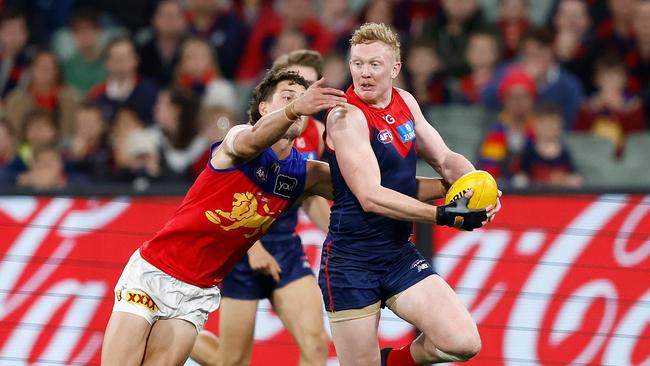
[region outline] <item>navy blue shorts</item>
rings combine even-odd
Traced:
[[[342,243],[333,244],[328,238],[323,247],[319,280],[326,310],[331,312],[354,309],[360,309],[378,302],[384,307],[387,300],[412,286],[427,277],[434,274],[430,261],[426,260],[412,243],[408,242],[403,245],[395,246],[388,255],[383,254],[380,260],[369,253],[360,252],[354,255],[350,252],[350,248],[368,247],[366,243],[349,243],[338,252],[334,246]]]
[[[307,275],[313,275],[309,262],[305,254],[299,236],[294,237],[282,240],[266,240],[262,239],[262,243],[265,248],[276,260],[282,270],[280,277],[280,281],[276,283],[272,277],[261,273],[251,269],[248,259],[248,255],[245,255],[224,280],[221,286],[221,293],[223,297],[245,300],[254,300],[266,298],[270,298],[273,291]]]

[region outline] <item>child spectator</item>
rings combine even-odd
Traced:
[[[484,32],[477,32],[470,36],[466,53],[467,62],[470,67],[470,73],[462,77],[457,84],[452,86],[452,101],[457,102],[475,104],[480,101],[480,92],[489,82],[493,77],[495,66],[499,58],[498,44],[496,39],[492,34]]]
[[[139,116],[137,111],[132,107],[126,105],[119,108],[115,113],[114,119],[111,124],[109,139],[112,147],[113,163],[114,164],[113,168],[118,170],[126,166],[128,161],[127,146],[127,140],[130,135],[138,131],[144,130],[145,125]]]
[[[189,179],[189,169],[202,155],[209,145],[209,141],[198,133],[198,120],[200,108],[199,100],[192,92],[180,89],[164,90],[159,95],[154,112],[157,126],[156,131],[161,152],[160,163],[169,173],[166,178]]]
[[[561,109],[554,104],[541,104],[535,110],[534,127],[536,140],[528,142],[522,154],[521,170],[522,182],[527,182],[532,185],[568,187],[576,188],[582,186],[582,177],[577,174],[569,151],[562,141],[562,118]]]
[[[96,105],[90,104],[84,104],[76,112],[74,118],[74,132],[63,153],[64,159],[66,163],[66,169],[72,173],[84,175],[93,180],[107,179],[112,156],[111,151],[107,138],[107,123],[103,118],[100,110]]]
[[[101,82],[106,76],[106,70],[102,53],[101,41],[102,29],[99,20],[99,15],[97,11],[91,8],[85,7],[79,7],[72,15],[71,25],[72,35],[76,48],[75,54],[63,62],[63,68],[65,83],[75,88],[83,95],[87,94],[91,87]]]
[[[200,135],[210,144],[223,140],[230,128],[237,124],[232,111],[221,107],[207,107],[202,109],[200,117]],[[197,177],[203,170],[206,166],[211,156],[210,153],[210,148],[207,148],[202,155],[190,168],[192,177]]]
[[[504,44],[503,55],[505,59],[509,59],[515,56],[516,51],[523,36],[529,30],[531,25],[528,16],[528,0],[499,0],[499,17],[497,23],[501,38]]]
[[[31,51],[27,44],[29,36],[26,20],[24,15],[10,9],[3,9],[0,19],[0,62],[3,71],[0,74],[0,97],[5,98],[8,93],[25,81],[25,72],[31,60]]]
[[[418,102],[423,108],[434,105],[446,103],[449,99],[449,92],[446,85],[446,79],[442,71],[443,65],[433,46],[426,40],[416,40],[411,45],[406,55],[406,62],[403,75],[405,88],[411,92]]]
[[[36,190],[52,190],[63,189],[67,184],[67,179],[64,173],[64,167],[62,158],[60,153],[54,146],[42,146],[34,151],[34,160],[28,171],[19,175],[16,183],[19,186],[29,188]]]
[[[533,138],[532,114],[536,92],[535,83],[526,72],[519,68],[511,68],[504,77],[498,87],[498,93],[503,105],[503,109],[494,128],[486,136],[479,150],[480,157],[479,164],[480,169],[488,171],[498,180],[506,185],[510,178],[520,171],[521,163],[521,155],[528,140]]]
[[[28,73],[30,80],[28,85],[14,89],[6,98],[6,114],[17,130],[20,128],[20,123],[29,111],[37,108],[50,111],[54,117],[63,135],[68,136],[73,133],[73,116],[82,96],[74,89],[61,83],[61,74],[57,59],[51,51],[39,51],[35,56]]]
[[[576,119],[575,129],[579,131],[590,131],[596,135],[610,139],[616,147],[617,157],[622,154],[625,136],[629,133],[645,129],[645,115],[642,103],[638,97],[625,92],[626,78],[626,70],[623,61],[614,54],[608,54],[596,62],[595,71],[595,83],[597,87],[597,91],[593,96],[583,103]]]
[[[17,143],[14,131],[10,123],[4,118],[0,118],[0,184],[13,184],[17,172],[25,171],[26,167],[17,156]]]
[[[57,146],[59,142],[59,131],[57,125],[51,112],[40,109],[35,109],[28,112],[24,117],[21,127],[21,143],[18,149],[18,153],[19,157],[25,166],[30,167],[33,161],[33,153],[40,148],[51,146]]]
[[[206,103],[213,105],[222,105],[230,108],[234,108],[235,98],[234,89],[231,83],[227,80],[222,78],[218,67],[215,63],[210,47],[208,43],[198,38],[192,38],[185,41],[182,48],[180,61],[177,66],[175,84],[179,88],[193,91],[196,95],[206,98]]]

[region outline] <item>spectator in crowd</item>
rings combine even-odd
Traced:
[[[136,188],[144,188],[151,181],[155,181],[160,180],[162,171],[156,136],[149,131],[144,129],[140,129],[128,134],[124,143],[123,160],[122,164],[117,166],[117,170],[113,174],[115,180],[129,182],[133,182]]]
[[[101,107],[103,116],[107,120],[112,120],[115,112],[119,106],[127,104],[133,106],[147,123],[152,123],[152,107],[155,103],[158,92],[158,87],[154,82],[141,77],[137,71],[139,60],[134,45],[130,39],[120,37],[111,41],[106,48],[106,65],[108,72],[106,80],[92,88],[88,96],[89,100],[96,103]]]
[[[258,77],[264,67],[270,65],[272,58],[271,52],[278,41],[278,36],[284,32],[291,31],[302,33],[308,41],[308,46],[303,48],[310,48],[324,54],[328,52],[334,40],[332,35],[324,28],[313,14],[313,9],[309,0],[281,0],[278,4],[278,9],[277,13],[272,8],[267,8],[261,12],[248,40],[242,61],[237,73],[237,79],[243,82],[251,82]]]
[[[13,184],[16,172],[24,171],[26,167],[18,157],[17,152],[17,142],[13,127],[6,118],[0,118],[0,184]]]
[[[179,59],[181,45],[185,36],[186,24],[182,6],[178,0],[163,0],[158,3],[152,18],[151,25],[154,36],[137,50],[140,58],[139,70],[140,74],[153,80],[161,87],[169,86],[172,81],[174,70]]]
[[[218,65],[215,64],[215,59],[208,43],[198,38],[190,38],[185,41],[182,47],[180,60],[175,75],[175,85],[182,89],[191,90],[200,97],[203,97],[205,102],[210,105],[221,105],[230,108],[235,108],[235,95],[234,88],[230,81],[222,77]]]
[[[442,11],[424,25],[423,36],[427,37],[436,48],[437,52],[441,59],[445,60],[446,69],[449,74],[454,77],[459,77],[467,73],[469,69],[465,61],[465,56],[466,48],[470,34],[478,30],[485,29],[482,13],[478,5],[477,0],[441,0],[442,7]]]
[[[495,68],[499,58],[499,50],[497,38],[493,34],[486,32],[476,32],[470,36],[467,48],[466,55],[467,62],[470,68],[470,72],[458,80],[459,82],[452,85],[452,101],[455,102],[475,104],[480,102],[481,90],[486,87],[493,77]]]
[[[189,25],[189,33],[204,39],[215,49],[218,57],[217,61],[225,77],[232,80],[242,60],[242,56],[248,35],[248,30],[243,20],[224,1],[206,0],[190,0],[187,14],[187,18]],[[254,57],[259,57],[258,53],[251,56]]]
[[[28,71],[29,83],[22,87],[14,89],[6,98],[6,114],[16,129],[20,129],[20,124],[26,114],[35,108],[46,110],[51,112],[64,137],[71,135],[73,131],[73,115],[81,99],[79,93],[73,88],[61,83],[62,74],[56,56],[50,51],[43,50],[36,54]]]
[[[345,90],[352,83],[346,58],[341,54],[334,51],[323,57],[323,76],[327,82],[328,86],[342,90]]]
[[[112,148],[113,163],[111,175],[114,179],[119,175],[116,173],[126,168],[128,170],[130,157],[128,153],[128,140],[129,136],[137,132],[145,130],[145,124],[140,117],[137,110],[133,107],[128,105],[122,105],[116,110],[109,132],[109,141]],[[149,132],[150,135],[154,135]]]
[[[499,0],[499,15],[497,25],[500,32],[500,36],[503,42],[503,55],[505,59],[509,59],[515,56],[518,47],[523,35],[527,33],[531,26],[528,16],[528,0]]]
[[[286,30],[281,33],[278,36],[275,43],[272,48],[270,54],[271,58],[270,61],[274,60],[281,56],[294,51],[302,49],[306,49],[308,45],[306,37],[301,33],[295,30]]]
[[[593,61],[596,57],[597,50],[596,49],[593,36],[590,31],[590,21],[589,10],[585,0],[561,0],[558,4],[555,15],[553,17],[553,23],[556,33],[554,44],[554,54],[561,66],[578,77],[584,88],[588,91],[593,91]]]
[[[619,52],[623,53],[633,41],[634,35],[634,30],[633,26],[634,22],[635,14],[639,0],[607,0],[607,4],[609,12],[609,16],[602,20],[596,27],[596,34],[600,47],[604,49],[614,49]]]
[[[645,118],[644,109],[639,97],[625,92],[626,78],[625,64],[616,54],[607,54],[596,62],[595,71],[596,69],[595,80],[597,88],[596,93],[583,103],[578,114],[574,128],[579,131],[590,131],[596,135],[609,139],[615,144],[617,156],[621,155],[624,145],[625,135],[632,132],[645,130]]]
[[[556,104],[541,104],[535,108],[534,127],[535,139],[527,143],[522,155],[521,167],[520,184],[527,184],[535,186],[552,186],[576,188],[581,186],[583,182],[582,177],[577,173],[569,151],[562,141],[562,111]]]
[[[446,79],[443,73],[443,65],[434,48],[428,40],[416,40],[411,44],[405,58],[406,60],[403,76],[405,89],[409,90],[423,108],[434,105],[446,103],[449,99],[449,93],[446,86]]]
[[[508,183],[509,179],[518,173],[521,168],[521,155],[527,142],[534,138],[532,115],[536,92],[534,80],[521,68],[517,67],[510,69],[500,82],[498,89],[498,93],[503,105],[503,109],[499,116],[496,124],[486,136],[480,147],[479,156],[479,168],[488,171],[498,180],[504,184]]]
[[[75,54],[70,58],[63,61],[63,67],[65,83],[75,88],[83,95],[87,94],[91,87],[101,82],[106,76],[105,62],[102,56],[101,37],[102,29],[99,20],[99,15],[96,10],[88,7],[79,7],[73,14],[71,22],[72,35],[76,48]]]
[[[535,82],[539,101],[556,103],[562,107],[565,130],[572,130],[574,119],[583,98],[583,90],[577,78],[559,65],[553,55],[553,34],[545,29],[533,29],[522,38],[520,49],[520,61],[513,65],[509,65],[498,70],[494,78],[482,91],[481,99],[487,106],[495,109],[499,109],[499,99],[497,90],[503,77],[512,67],[524,69]]]
[[[33,162],[27,171],[19,175],[16,182],[18,186],[29,188],[36,190],[54,190],[66,188],[67,183],[67,179],[64,173],[64,164],[60,153],[55,146],[41,146],[33,152],[34,157]]]
[[[180,89],[163,90],[159,95],[154,111],[157,128],[154,130],[158,139],[157,145],[160,146],[160,164],[165,171],[169,171],[168,178],[190,179],[190,168],[203,154],[209,146],[209,141],[198,133],[198,121],[200,109],[200,101],[191,91]]]
[[[31,53],[27,43],[29,36],[26,20],[23,14],[18,13],[9,9],[4,9],[0,18],[0,96],[3,98],[16,87],[23,82],[25,70],[29,66]]]
[[[211,144],[222,140],[230,129],[237,124],[233,111],[219,106],[209,106],[201,109],[199,120],[200,135]],[[210,148],[207,148],[198,160],[191,166],[190,171],[192,177],[195,178],[204,170],[211,156],[210,152]]]
[[[628,92],[638,93],[650,87],[650,21],[650,1],[644,0],[638,2],[634,23],[635,39],[635,44],[623,55],[628,71],[628,82],[626,88]]]
[[[74,132],[70,139],[66,144],[66,148],[63,152],[63,156],[66,163],[66,169],[73,173],[83,175],[95,181],[109,178],[108,177],[109,170],[112,157],[111,148],[108,143],[107,135],[108,127],[107,122],[104,120],[99,107],[93,104],[88,103],[80,106],[77,110],[74,116]]]
[[[348,0],[331,0],[320,2],[320,21],[325,29],[331,34],[334,40],[334,49],[339,52],[346,53],[349,47],[349,39],[353,29],[355,28],[357,22],[350,8]]]
[[[51,146],[58,147],[59,139],[59,131],[53,115],[50,111],[39,109],[33,109],[26,114],[22,123],[21,128],[20,144],[18,150],[18,156],[21,161],[23,166],[28,167],[32,165],[33,161],[33,153],[40,148]]]

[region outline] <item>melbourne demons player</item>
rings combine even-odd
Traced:
[[[429,264],[409,241],[413,222],[453,226],[468,230],[480,227],[493,217],[500,207],[490,207],[486,210],[471,210],[466,207],[469,195],[447,206],[435,206],[418,201],[415,174],[417,155],[428,163],[449,183],[475,168],[468,160],[448,148],[437,132],[425,119],[412,94],[391,85],[401,69],[399,42],[395,33],[383,24],[367,23],[355,31],[351,39],[350,70],[354,84],[345,92],[349,103],[328,113],[326,147],[332,150],[330,165],[334,195],[328,235],[323,248],[319,280],[339,361],[343,365],[393,365],[404,366],[443,362],[468,360],[479,352],[481,343],[477,328],[469,313],[448,284],[433,272]],[[412,343],[399,349],[379,351],[377,337],[377,327],[382,306],[387,306],[401,318],[412,324],[422,332]]]
[[[169,222],[150,240],[146,242],[132,255],[115,287],[115,305],[105,333],[102,354],[102,365],[180,365],[184,363],[209,313],[218,308],[220,296],[218,285],[254,242],[264,234],[280,214],[307,195],[331,196],[328,164],[307,160],[291,145],[303,127],[303,116],[346,103],[342,91],[324,87],[322,78],[307,89],[308,83],[296,73],[271,71],[253,92],[263,96],[259,108],[263,116],[253,125],[236,126],[227,134],[223,142],[213,145],[211,160],[188,192],[181,205]]]
[[[306,257],[300,238],[295,232],[298,219],[298,206],[294,206],[282,214],[261,240],[257,241],[224,280],[221,289],[222,297],[220,307],[219,338],[209,331],[204,330],[200,332],[191,354],[191,358],[203,365],[249,365],[250,361],[258,301],[268,297],[275,311],[298,345],[301,365],[325,365],[329,346],[329,339],[324,329],[322,305],[318,286]],[[298,73],[310,83],[322,78],[323,58],[318,52],[307,50],[297,50],[281,56],[274,63],[270,72],[290,71]],[[294,141],[294,147],[308,159],[320,159],[324,145],[321,137],[325,126],[319,121],[310,116],[304,116],[305,122],[303,131]],[[330,211],[328,201],[319,196],[311,196],[303,202],[302,207],[312,221],[323,231],[327,231]],[[258,105],[265,102],[258,96],[252,100],[249,115],[253,122],[262,116]]]

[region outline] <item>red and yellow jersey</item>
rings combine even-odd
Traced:
[[[140,253],[143,258],[161,270],[176,278],[199,287],[209,287],[219,284],[232,268],[243,256],[252,244],[266,232],[280,214],[289,209],[304,190],[306,175],[306,160],[294,147],[289,157],[281,161],[269,147],[254,159],[234,168],[226,169],[216,169],[209,163],[192,186],[175,214],[155,236],[141,246]]]

